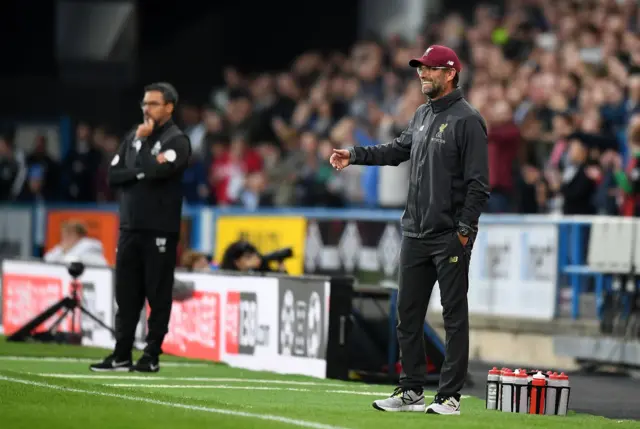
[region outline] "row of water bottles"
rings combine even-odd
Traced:
[[[529,414],[566,415],[568,410],[570,391],[569,377],[565,374],[549,371],[545,373],[537,370],[529,371],[522,369],[512,370],[508,368],[499,369],[495,367],[488,372],[486,391],[486,408],[490,410]]]

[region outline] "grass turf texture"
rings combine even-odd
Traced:
[[[61,362],[37,358],[101,359],[107,352],[100,349],[57,345],[9,343],[0,337],[0,427],[14,429],[27,428],[102,429],[127,428],[150,429],[164,426],[174,428],[212,427],[219,428],[262,428],[291,427],[373,429],[400,425],[404,429],[431,427],[446,428],[576,428],[640,427],[640,422],[610,420],[600,417],[572,413],[566,417],[519,415],[484,410],[484,401],[476,398],[462,399],[462,416],[439,416],[420,413],[386,413],[373,410],[371,402],[390,393],[392,387],[250,371],[169,356],[162,356],[160,373],[150,375],[134,373],[89,373],[87,362],[70,360]],[[28,359],[8,359],[7,356],[20,356]]]

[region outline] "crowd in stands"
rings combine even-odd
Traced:
[[[351,167],[338,173],[327,164],[332,148],[383,143],[395,138],[424,101],[416,71],[407,66],[410,58],[421,54],[431,43],[453,47],[463,62],[460,84],[468,100],[480,111],[488,123],[491,197],[487,211],[497,212],[635,215],[640,197],[640,130],[640,7],[635,0],[606,0],[590,1],[512,0],[503,8],[479,4],[468,23],[456,13],[444,17],[411,42],[395,37],[383,41],[374,39],[359,41],[348,54],[308,52],[296,58],[289,69],[274,73],[259,71],[247,76],[230,66],[225,71],[226,86],[212,89],[208,105],[181,104],[176,119],[191,139],[195,156],[183,180],[187,203],[255,208],[274,206],[373,207],[403,208],[408,189],[408,163],[395,167]],[[4,200],[59,200],[77,202],[114,201],[116,195],[106,184],[106,171],[120,139],[101,128],[78,124],[74,147],[59,165],[47,154],[46,140],[40,136],[33,152],[19,157],[9,138],[0,139],[0,198]]]

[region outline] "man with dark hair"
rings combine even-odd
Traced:
[[[115,371],[130,370],[144,372],[157,372],[159,368],[159,356],[162,352],[161,346],[168,329],[172,300],[172,293],[182,210],[182,178],[192,152],[189,139],[175,124],[171,118],[178,100],[177,90],[169,83],[155,83],[145,87],[144,98],[141,104],[144,122],[126,136],[110,164],[108,175],[109,186],[120,188],[120,234],[117,251],[115,274],[115,296],[118,309],[116,315],[116,343],[114,352],[101,362],[90,366],[92,371]],[[143,355],[134,366],[132,360],[132,352],[136,327],[146,298],[151,310],[148,322],[147,344]]]
[[[220,270],[237,271],[258,271],[262,264],[262,258],[257,248],[252,244],[244,240],[240,240],[232,243],[225,249],[220,266]]]
[[[171,84],[163,82],[158,83],[154,83],[147,85],[144,89],[145,93],[148,92],[159,92],[162,96],[165,103],[171,104],[175,107],[178,103],[178,94],[175,88]]]
[[[444,46],[435,45],[428,48],[422,57],[411,60],[409,65],[417,70],[427,102],[420,106],[402,134],[390,143],[373,146],[334,150],[329,162],[339,171],[351,164],[368,165],[396,165],[411,160],[409,193],[402,221],[403,236],[399,264],[398,324],[397,329],[401,355],[402,371],[399,386],[389,398],[373,401],[374,408],[384,411],[424,411],[435,414],[460,415],[460,391],[467,375],[469,354],[468,275],[472,244],[477,231],[479,217],[489,198],[487,128],[484,119],[464,98],[456,83],[462,66],[454,51]],[[425,407],[423,391],[426,373],[426,359],[423,326],[432,290],[437,279],[439,284],[446,337],[446,348],[437,395],[429,406]]]

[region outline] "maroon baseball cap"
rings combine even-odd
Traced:
[[[462,68],[459,58],[453,50],[445,46],[439,45],[431,45],[421,57],[410,60],[409,65],[411,67],[418,67],[422,65],[429,67],[447,67],[455,69],[458,74]]]

